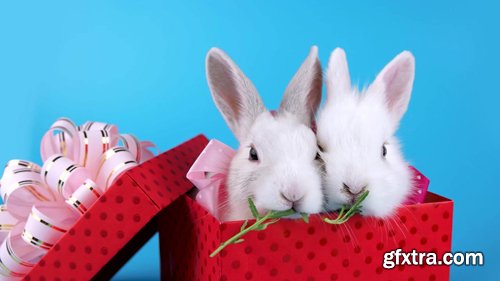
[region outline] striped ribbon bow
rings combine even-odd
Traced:
[[[149,149],[154,148],[153,142],[140,141],[131,135],[119,134],[116,126],[97,122],[88,122],[78,127],[70,119],[62,118],[55,122],[43,137],[41,143],[42,168],[33,162],[18,160],[9,161],[0,180],[0,191],[4,204],[0,206],[0,279],[16,280],[24,277],[41,258],[69,229],[76,221],[107,189],[121,173],[155,156]]]

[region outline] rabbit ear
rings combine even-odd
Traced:
[[[208,53],[206,59],[206,73],[213,100],[230,128],[236,137],[240,141],[245,138],[251,126],[258,115],[266,110],[259,95],[253,84],[242,72],[234,62],[221,50],[217,48],[212,48]]]
[[[280,112],[285,111],[296,115],[302,122],[310,127],[321,100],[322,88],[322,71],[320,62],[318,58],[318,48],[314,45],[310,50],[310,51],[308,56],[287,86],[283,99],[278,110]]]
[[[327,72],[327,79],[326,83],[327,91],[327,99],[328,101],[351,92],[351,82],[345,51],[340,48],[336,48],[332,53],[329,60]]]
[[[384,68],[369,87],[368,92],[377,95],[384,95],[385,101],[392,116],[395,123],[398,123],[406,111],[407,109],[410,98],[414,79],[415,67],[415,60],[413,55],[409,51],[404,51],[398,55],[386,66]]]

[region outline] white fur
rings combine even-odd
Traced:
[[[412,190],[411,172],[401,152],[399,143],[394,134],[398,127],[400,119],[406,110],[410,98],[414,72],[414,59],[410,52],[403,52],[387,65],[368,88],[360,93],[357,88],[351,86],[345,53],[342,49],[335,49],[331,56],[326,76],[327,94],[327,101],[319,116],[317,137],[318,143],[323,149],[321,156],[325,164],[326,175],[325,180],[325,193],[328,210],[335,210],[343,205],[352,203],[356,196],[349,195],[343,188],[345,183],[353,193],[358,193],[364,187],[371,192],[362,205],[362,213],[369,216],[384,217],[390,216],[403,202]],[[382,147],[385,142],[387,150],[386,158],[382,157]]]
[[[322,183],[319,164],[316,159],[317,149],[316,138],[310,127],[321,98],[321,68],[317,55],[317,48],[313,47],[308,57],[299,69],[287,88],[284,98],[275,116],[265,109],[259,95],[250,81],[223,51],[214,48],[207,54],[207,78],[214,101],[231,129],[240,142],[237,152],[231,163],[227,181],[228,201],[229,211],[224,220],[238,220],[251,218],[247,203],[247,198],[252,198],[260,212],[271,210],[286,210],[292,207],[299,212],[316,213],[322,211],[323,203]],[[249,161],[249,152],[252,146],[257,150],[259,161]]]

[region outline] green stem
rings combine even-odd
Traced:
[[[253,224],[246,228],[241,231],[226,241],[221,244],[217,249],[210,254],[211,258],[218,254],[221,251],[230,244],[235,243],[233,242],[237,241],[243,236],[249,232],[256,229],[258,227],[264,222],[268,219],[272,218],[273,212],[268,212],[266,215],[260,218],[253,223]]]
[[[289,216],[294,214],[295,210],[291,209],[283,211],[270,211],[264,216],[260,217],[256,207],[251,198],[248,198],[248,204],[251,211],[256,220],[253,224],[247,227],[248,221],[244,222],[240,229],[240,232],[233,236],[223,243],[215,250],[210,255],[211,258],[215,256],[219,253],[226,247],[231,244],[235,244],[245,241],[241,238],[251,231],[258,231],[266,229],[268,225],[272,224],[278,221],[280,218]],[[341,208],[336,219],[330,219],[326,218],[322,219],[327,223],[332,224],[342,224],[349,220],[352,216],[360,211],[360,204],[367,197],[369,192],[365,191],[347,211],[345,206]],[[306,214],[301,214],[305,222],[308,222],[308,218]]]
[[[345,217],[349,217],[355,214],[355,213],[359,211],[361,203],[363,202],[368,195],[369,193],[369,191],[365,191],[356,201],[348,211],[345,216]]]
[[[365,200],[369,193],[369,191],[365,191],[356,201],[348,210],[344,215],[345,207],[345,206],[341,208],[341,209],[337,217],[338,218],[332,219],[326,218],[322,219],[327,223],[332,224],[342,224],[346,222],[355,214],[359,212],[361,207],[361,203]]]

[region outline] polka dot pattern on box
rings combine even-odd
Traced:
[[[253,232],[246,236],[243,243],[229,246],[212,260],[208,256],[218,245],[239,231],[242,222],[221,224],[190,198],[185,197],[175,208],[169,209],[171,215],[167,215],[161,233],[162,255],[171,257],[169,261],[161,260],[166,263],[175,261],[175,266],[170,267],[173,271],[166,270],[164,279],[183,280],[350,280],[449,280],[449,268],[444,266],[397,266],[391,270],[382,269],[384,252],[400,248],[408,252],[415,248],[421,251],[434,251],[441,255],[451,248],[452,201],[432,202],[400,209],[394,218],[386,220],[366,218],[357,215],[344,225],[325,225],[319,216],[313,216],[307,226],[301,220],[288,220],[284,219],[261,232]],[[185,237],[181,241],[175,237]],[[431,200],[434,195],[430,193]]]

